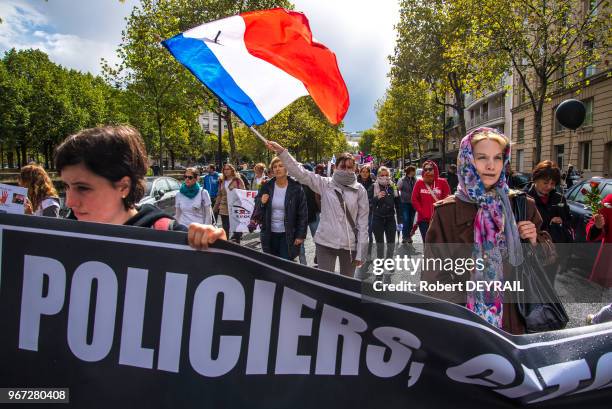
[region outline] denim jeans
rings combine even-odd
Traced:
[[[402,239],[406,239],[410,238],[410,234],[412,227],[414,223],[414,219],[416,212],[414,208],[411,203],[401,203],[400,206],[402,217],[403,222]]]
[[[286,233],[270,233],[271,237],[270,246],[271,254],[285,259],[290,260],[288,252],[288,245],[286,237]]]
[[[420,222],[419,221],[418,225],[423,241],[424,244],[426,235],[429,225],[429,221],[424,220]]]

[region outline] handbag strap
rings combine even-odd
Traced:
[[[339,202],[348,221],[352,229],[355,230],[356,228],[355,223],[350,213],[346,208],[345,203],[344,205],[344,200],[341,193],[334,189],[334,191],[336,194],[338,198]]]
[[[517,223],[523,221],[527,220],[527,207],[526,192],[520,192],[514,197],[513,204],[513,212]]]

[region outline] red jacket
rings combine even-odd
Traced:
[[[605,207],[599,211],[604,216],[605,222],[603,229],[596,229],[593,218],[589,221],[586,227],[587,240],[592,241],[601,241],[601,245],[595,262],[589,280],[598,284],[606,288],[612,287],[612,208]],[[612,194],[608,194],[602,201],[603,205],[612,206]]]
[[[442,200],[451,194],[450,188],[446,179],[440,178],[438,168],[435,162],[429,160],[424,162],[423,166],[432,165],[434,169],[434,174],[433,183],[429,187],[436,197],[435,199],[430,192],[425,182],[421,179],[416,182],[412,194],[412,204],[418,214],[417,223],[424,221],[430,221],[433,214],[433,204],[439,200]]]

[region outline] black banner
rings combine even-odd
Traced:
[[[490,326],[465,309],[445,302],[423,303],[423,295],[407,294],[415,301],[403,304],[363,297],[359,281],[305,267],[226,242],[220,243],[204,253],[188,248],[184,233],[14,215],[0,215],[1,264],[0,279],[0,387],[69,388],[70,404],[75,407],[270,408],[413,408],[552,407],[609,408],[612,397],[612,323],[529,336],[512,336]]]

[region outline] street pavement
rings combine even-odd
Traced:
[[[583,326],[587,315],[596,312],[605,305],[612,303],[612,289],[605,289],[587,280],[588,272],[580,268],[580,262],[571,262],[566,272],[558,275],[555,284],[555,288],[565,307],[570,319],[568,328]],[[401,257],[405,255],[419,257],[423,255],[423,246],[419,231],[413,236],[414,244],[396,244],[394,254]],[[315,246],[312,237],[309,232],[305,244],[306,262],[310,266],[314,266]],[[244,234],[241,245],[261,251],[258,233]],[[410,275],[403,272],[390,275],[389,279],[393,284],[403,280],[418,283],[421,274]],[[373,279],[371,262],[365,268],[357,269],[356,278],[369,281]],[[371,249],[371,259],[376,258],[376,247],[374,244]],[[339,272],[339,266],[337,262],[336,272]]]

